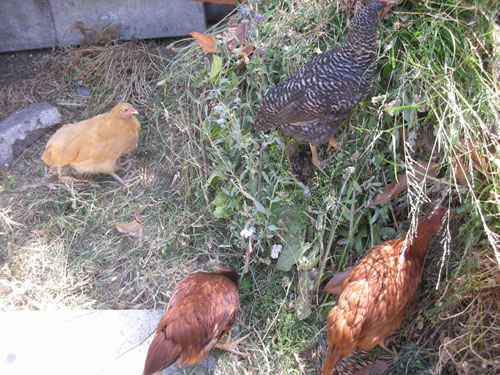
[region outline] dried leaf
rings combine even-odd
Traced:
[[[130,235],[134,237],[140,238],[142,235],[143,230],[143,226],[135,220],[132,221],[128,223],[119,224],[115,224],[115,225],[117,229],[120,233],[124,233]]]
[[[372,362],[366,366],[354,372],[353,375],[384,375],[389,366],[388,365],[388,361],[382,360],[377,360],[374,362]]]
[[[494,158],[496,151],[494,144],[489,146],[486,151],[489,155],[488,156],[478,153],[479,147],[475,141],[468,141],[461,144],[463,151],[460,155],[456,153],[453,154],[452,166],[455,172],[455,176],[459,183],[465,186],[467,183],[467,179],[466,174],[469,170],[466,161],[469,160],[472,162],[472,167],[484,175],[487,179],[492,180],[491,172],[492,170],[489,165],[489,161],[500,165],[498,159]],[[465,158],[468,153],[471,158]]]
[[[295,301],[295,308],[298,320],[304,320],[313,312],[311,307],[312,303],[311,292],[314,287],[314,283],[309,277],[309,271],[301,270],[299,268],[298,277],[298,281],[297,285],[296,290],[297,297]]]
[[[473,167],[477,170],[482,173],[490,180],[492,179],[490,167],[488,165],[488,161],[487,157],[478,153],[479,148],[477,143],[473,141],[467,144],[467,145],[470,152],[473,163]],[[495,148],[492,144],[487,150],[490,155],[491,156],[495,154]],[[491,158],[493,161],[494,159],[492,156]]]
[[[241,45],[243,45],[246,40],[247,36],[246,29],[242,24],[233,24],[228,27],[220,36],[228,39],[226,45],[229,51],[231,51]]]
[[[245,65],[249,63],[249,58],[248,56],[252,54],[254,50],[254,46],[253,43],[251,43],[245,46],[243,51],[234,51],[232,52],[237,54],[237,55],[242,57],[243,59],[235,68],[235,70],[241,70]]]
[[[387,204],[393,199],[401,192],[407,189],[408,184],[407,173],[402,173],[398,175],[397,180],[385,186],[382,192],[378,195],[373,203],[373,205]],[[411,183],[421,183],[424,179],[424,175],[427,174],[427,176],[435,177],[437,174],[439,166],[437,163],[432,162],[418,161],[414,168],[416,173],[414,173],[415,180]]]
[[[216,53],[216,49],[215,47],[216,45],[215,36],[210,34],[204,34],[196,32],[192,32],[188,34],[191,35],[204,51],[207,52]]]
[[[452,166],[454,170],[456,179],[461,185],[466,186],[467,184],[467,179],[465,175],[465,171],[467,170],[465,164],[465,160],[464,156],[457,156],[454,152],[454,157],[452,161]]]

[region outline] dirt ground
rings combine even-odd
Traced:
[[[39,50],[35,50],[0,53],[0,87],[8,84],[18,79],[22,79],[29,78],[35,75],[37,71],[36,68],[36,64],[43,56],[52,52],[52,49],[41,49]]]

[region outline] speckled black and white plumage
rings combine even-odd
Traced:
[[[371,0],[352,20],[344,44],[335,49],[313,58],[300,68],[292,75],[272,88],[262,102],[254,126],[256,130],[265,130],[273,128],[280,128],[284,134],[299,141],[304,141],[316,146],[327,142],[336,131],[339,123],[348,116],[350,110],[367,96],[372,86],[376,65],[376,54],[378,39],[378,13],[393,4],[391,0]]]

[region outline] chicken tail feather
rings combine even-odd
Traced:
[[[329,345],[328,350],[324,364],[322,372],[323,375],[331,375],[334,368],[336,368],[342,359],[342,354],[340,349],[333,345]]]
[[[413,236],[411,243],[410,252],[415,255],[419,255],[423,257],[427,251],[431,239],[441,228],[442,224],[442,220],[445,215],[448,211],[444,206],[439,206],[424,218],[420,219],[417,227],[416,232]]]
[[[143,375],[151,375],[173,364],[179,357],[181,353],[181,347],[165,337],[165,331],[157,332],[149,348],[147,355],[143,372]]]

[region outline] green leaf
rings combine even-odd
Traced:
[[[224,181],[228,179],[220,169],[215,169],[210,176],[207,181],[206,184],[207,187],[211,185],[212,183],[213,182],[217,182],[215,181],[220,180]]]
[[[307,229],[307,216],[302,214],[300,209],[297,208],[288,212],[284,216],[284,221],[288,231],[282,235],[283,243],[282,242],[283,248],[278,259],[276,266],[277,269],[286,272],[290,271],[291,267],[299,261],[303,255],[310,247],[310,243],[303,243],[305,230]]]
[[[211,81],[215,81],[222,68],[222,58],[216,55],[213,55],[213,59],[210,72],[210,79]]]
[[[261,213],[266,214],[266,210],[262,204],[256,200],[255,199],[255,203],[254,201],[257,211]]]
[[[213,213],[214,217],[217,219],[224,219],[228,218],[228,213],[224,208],[224,207],[219,206],[218,208],[217,206]]]
[[[229,199],[229,197],[221,191],[217,194],[217,195],[214,200],[214,204],[216,207],[220,207],[224,206]]]

